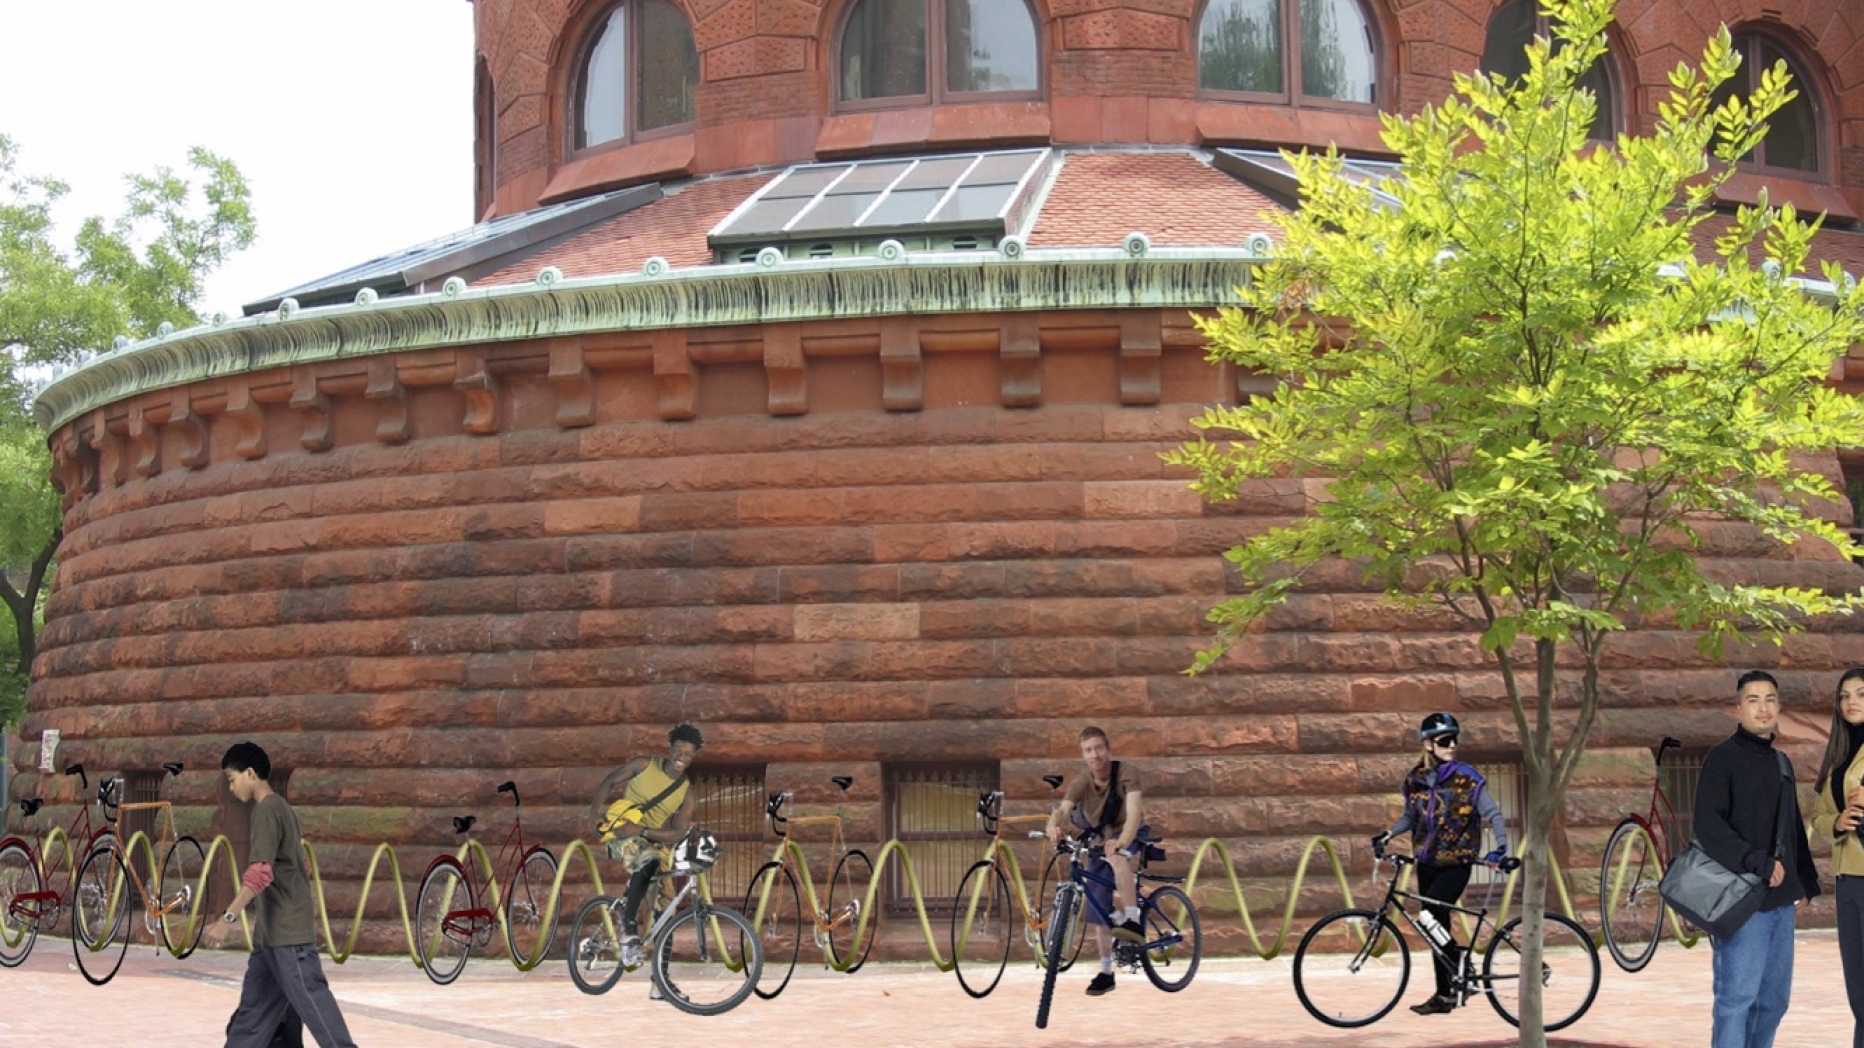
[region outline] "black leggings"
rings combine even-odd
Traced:
[[[1460,899],[1469,882],[1472,868],[1469,864],[1442,866],[1420,864],[1416,866],[1418,877],[1418,895],[1445,904],[1454,904]],[[1460,963],[1463,948],[1454,943],[1453,913],[1447,905],[1426,905],[1426,909],[1451,933],[1452,943],[1446,950],[1447,958],[1433,953],[1437,996],[1448,997],[1451,992],[1452,965]]]
[[[623,914],[626,924],[623,936],[636,935],[639,929],[638,911],[653,878],[659,871],[661,862],[656,858],[650,860],[639,869],[632,873],[623,895]]]

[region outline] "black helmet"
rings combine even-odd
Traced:
[[[1454,716],[1446,712],[1435,712],[1424,718],[1419,730],[1420,739],[1429,740],[1442,736],[1460,733],[1460,726]]]

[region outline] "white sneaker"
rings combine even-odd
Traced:
[[[660,988],[658,982],[650,980],[650,991],[648,996],[651,1001],[663,1001],[666,999]]]
[[[624,969],[631,970],[638,968],[645,962],[640,938],[636,936],[630,936],[623,939],[621,943],[621,961]]]

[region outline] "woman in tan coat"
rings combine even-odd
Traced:
[[[1814,832],[1833,840],[1832,868],[1837,880],[1838,936],[1848,998],[1854,1017],[1853,1048],[1864,1048],[1864,842],[1858,829],[1864,825],[1864,666],[1847,670],[1839,680],[1828,744],[1817,779],[1817,792],[1811,818]]]

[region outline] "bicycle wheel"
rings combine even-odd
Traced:
[[[454,859],[446,858],[432,866],[423,879],[417,903],[415,928],[417,952],[424,971],[435,984],[448,985],[459,977],[472,948],[474,935],[470,924],[461,922],[459,915],[472,906],[471,894],[464,881],[463,869]]]
[[[73,941],[88,947],[115,936],[117,923],[128,923],[128,906],[112,903],[112,891],[123,890],[123,884],[112,882],[112,877],[121,867],[120,859],[114,866],[104,860],[92,865],[91,860],[99,855],[116,855],[113,836],[91,848],[80,861],[73,880],[69,902],[73,929]]]
[[[1300,942],[1293,961],[1293,981],[1298,998],[1310,1014],[1327,1025],[1344,1028],[1364,1027],[1387,1015],[1401,999],[1408,982],[1412,962],[1407,944],[1389,919],[1369,909],[1349,909],[1330,914],[1311,927]]]
[[[762,946],[763,966],[755,986],[756,995],[765,999],[775,999],[787,985],[799,956],[803,933],[803,918],[800,894],[794,876],[779,863],[774,861],[765,864],[752,879],[743,908]]]
[[[1056,890],[1049,920],[1045,926],[1044,972],[1036,1019],[1037,1029],[1046,1029],[1051,1008],[1056,980],[1060,972],[1065,969],[1063,962],[1064,953],[1070,948],[1068,941],[1071,930],[1081,921],[1076,912],[1081,906],[1077,887],[1070,882],[1060,884]]]
[[[1599,902],[1605,944],[1616,963],[1627,972],[1638,972],[1649,964],[1660,941],[1666,906],[1657,890],[1662,874],[1654,840],[1648,828],[1636,818],[1627,818],[1619,823],[1610,836],[1600,867]]]
[[[182,836],[170,845],[163,860],[161,876],[155,887],[158,900],[158,917],[163,944],[178,959],[187,958],[198,947],[206,923],[196,911],[195,903],[205,865],[204,850],[193,836]]]
[[[85,979],[94,985],[105,985],[116,974],[127,951],[132,925],[128,915],[138,893],[117,851],[113,848],[95,849],[87,855],[78,875],[79,885],[94,889],[92,910],[81,919],[91,935],[72,939],[77,964]]]
[[[619,898],[598,896],[582,905],[572,921],[567,959],[572,980],[582,992],[593,995],[603,994],[613,987],[623,973],[620,939],[622,922]]]
[[[1599,987],[1601,976],[1599,956],[1589,936],[1577,924],[1562,916],[1546,912],[1540,973],[1544,1027],[1550,1032],[1565,1028],[1582,1017],[1592,1004]],[[1522,987],[1521,918],[1517,917],[1500,928],[1484,953],[1483,978],[1493,1008],[1511,1025],[1519,1026]]]
[[[1201,923],[1191,899],[1176,886],[1164,886],[1150,893],[1143,906],[1141,918],[1146,942],[1141,958],[1141,964],[1149,980],[1162,991],[1177,992],[1189,985],[1201,961]]]
[[[530,967],[542,962],[550,950],[561,915],[553,910],[551,892],[556,879],[558,864],[549,850],[539,847],[528,852],[514,874],[504,899],[506,941],[513,962],[522,967]],[[547,910],[551,919],[547,927],[542,923]]]
[[[978,861],[967,871],[953,900],[951,947],[955,973],[964,991],[974,998],[983,998],[993,991],[1005,971],[1011,943],[1012,917],[1008,888],[1001,873],[988,861]]]
[[[42,890],[38,871],[27,848],[19,841],[10,841],[0,848],[0,966],[15,967],[24,961],[34,946],[38,932],[36,915],[42,904],[35,899],[26,899],[21,896],[34,896]]]
[[[1047,905],[1060,885],[1069,881],[1069,858],[1056,852],[1050,858],[1043,871],[1037,892],[1030,902],[1038,908]],[[1068,971],[1079,956],[1084,944],[1086,923],[1081,905],[1072,909],[1072,926],[1067,930],[1059,971]],[[1045,921],[1042,944],[1037,950],[1037,962],[1044,965],[1048,964],[1047,926]]]
[[[851,850],[840,858],[831,877],[828,896],[824,903],[831,925],[827,944],[829,964],[837,966],[853,958],[844,971],[852,975],[865,964],[871,953],[878,933],[879,911],[867,911],[865,902],[870,885],[873,881],[873,865],[863,851]]]
[[[698,904],[677,915],[654,942],[651,969],[652,979],[667,1001],[683,1011],[698,1015],[716,1015],[731,1010],[746,999],[756,986],[763,962],[761,945],[748,920],[730,908]]]

